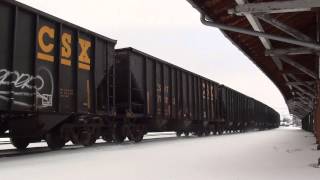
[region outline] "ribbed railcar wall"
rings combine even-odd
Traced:
[[[217,96],[218,84],[214,82],[156,58],[139,51],[132,48],[120,49],[116,51],[116,71],[117,77],[126,77],[128,81],[123,78],[118,81],[116,87],[117,97],[116,104],[117,110],[128,118],[131,114],[136,118],[147,118],[153,130],[162,130],[164,129],[171,130],[179,128],[184,129],[189,129],[198,126],[207,126],[215,121],[215,109],[217,109]],[[123,94],[127,90],[129,95]]]
[[[0,111],[5,113],[14,112],[33,112],[62,114],[83,113],[102,113],[111,111],[114,101],[113,89],[114,75],[114,48],[116,41],[110,39],[94,33],[34,9],[14,1],[9,1],[5,0],[0,2]],[[48,122],[43,119],[43,123]]]
[[[220,124],[224,129],[228,130],[232,130],[254,128],[262,128],[260,129],[269,128],[275,128],[279,126],[280,117],[278,113],[269,107],[260,102],[255,100],[240,93],[232,89],[222,85],[219,88],[219,108],[217,117],[221,120]]]
[[[246,119],[242,119],[242,116],[246,110],[241,111],[241,109],[244,104],[244,102],[242,102],[242,99],[243,95],[231,89],[224,86],[220,87],[223,88],[228,92],[228,93],[230,97],[229,100],[229,106],[226,107],[230,109],[229,110],[230,116],[229,114],[229,119],[227,119],[227,128],[231,129],[232,130],[240,129],[245,126],[244,121],[246,121]]]
[[[302,128],[307,131],[312,132],[314,131],[314,120],[313,113],[308,114],[307,117],[306,115],[304,119],[302,119]]]

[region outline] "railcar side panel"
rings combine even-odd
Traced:
[[[15,30],[14,32],[15,27],[15,23],[14,25],[15,19],[15,9],[9,6],[0,5],[0,41],[1,39],[0,48],[0,84],[0,111],[7,111],[9,110],[11,105],[10,105],[9,101],[10,97],[10,92],[11,86],[9,82],[10,82],[11,77],[9,77],[13,69],[12,65],[13,55],[14,38]]]
[[[77,90],[78,88],[77,97],[77,106],[78,112],[82,113],[86,113],[91,112],[92,108],[92,100],[93,94],[92,89],[92,75],[93,69],[91,59],[92,61],[92,47],[93,43],[89,36],[83,33],[78,33],[79,40],[78,38],[78,40],[79,44],[77,49],[78,55],[77,53],[78,58],[77,67],[78,65],[77,76]]]
[[[177,84],[176,77],[176,69],[173,67],[169,68],[171,69],[171,89],[170,87],[171,93],[171,120],[176,119],[177,117],[177,92],[176,94],[177,89],[176,84]]]
[[[103,80],[105,76],[104,72],[108,72],[110,68],[105,65],[114,59],[113,54],[114,48],[116,41],[102,36],[42,12],[22,4],[15,1],[0,1],[0,8],[0,110],[3,116],[9,117],[0,121],[8,121],[8,127],[6,127],[12,134],[26,137],[31,136],[41,136],[60,124],[70,117],[85,114],[93,114],[97,112],[97,98],[106,99],[112,97],[105,94],[100,94],[104,91],[97,87],[104,86],[107,90],[115,80],[107,82]],[[109,108],[114,105],[99,102],[100,108]],[[103,111],[104,115],[109,112]]]
[[[155,64],[156,80],[156,107],[157,117],[162,117],[163,113],[163,85],[162,66],[161,64],[156,62]]]
[[[109,64],[115,63],[110,60],[112,59],[107,56],[113,52],[108,50],[108,43],[107,43],[101,39],[96,39],[95,42],[95,53],[94,58],[95,56],[94,69],[94,73],[95,81],[94,79],[95,92],[97,92],[94,99],[96,99],[95,105],[96,107],[96,111],[100,113],[111,111],[110,106],[109,99],[110,95],[112,97],[111,92],[110,94],[109,84],[113,84],[113,80],[108,78],[110,77],[109,76],[113,77],[111,73],[110,75],[110,70],[112,74],[113,72],[112,67],[109,67]]]
[[[198,77],[196,76],[194,76],[193,86],[194,92],[194,111],[195,109],[194,117],[194,121],[196,121],[200,119],[201,117],[199,109],[199,94],[200,94],[198,86]]]
[[[130,66],[129,68],[130,70],[126,73],[130,73],[130,78],[131,82],[129,82],[129,90],[131,86],[131,90],[130,95],[131,103],[131,107],[130,111],[134,113],[141,114],[146,113],[144,112],[145,108],[144,106],[145,104],[145,82],[144,78],[145,70],[144,66],[145,62],[143,57],[135,54],[130,54],[132,61],[129,62]]]
[[[116,94],[115,87],[116,78],[115,71],[115,66],[116,68],[115,59],[115,52],[114,47],[115,49],[115,43],[110,42],[105,40],[106,39],[101,38],[104,42],[105,43],[107,48],[106,50],[107,57],[106,55],[107,67],[105,71],[107,82],[105,86],[107,86],[107,96],[106,98],[108,99],[107,106],[107,112],[115,113],[115,101],[116,97],[115,92]]]
[[[128,72],[129,72],[129,67],[128,56],[130,56],[126,53],[124,53],[120,52],[122,53],[117,53],[116,58],[116,72],[117,76],[119,73],[124,78],[117,78],[115,86],[116,86],[116,102],[115,107],[116,105],[116,111],[123,114],[127,112],[125,111],[128,110],[130,105],[129,103],[130,95],[129,83],[130,75]]]
[[[37,19],[37,29],[38,35],[36,44],[37,44],[36,52],[36,56],[35,71],[36,75],[42,81],[37,81],[38,87],[36,90],[36,110],[43,112],[53,112],[58,111],[58,100],[57,95],[59,88],[58,81],[59,83],[59,77],[57,65],[59,62],[58,55],[59,57],[59,47],[58,43],[59,33],[60,27],[56,23],[41,17]],[[32,62],[31,58],[30,60],[27,62]]]
[[[72,37],[76,37],[76,35],[74,31],[70,28],[66,26],[62,26],[61,33],[60,31],[61,41],[60,43],[61,51],[60,59],[58,59],[59,63],[59,77],[63,78],[63,80],[59,81],[59,88],[60,86],[59,93],[59,111],[65,113],[72,112],[76,112],[75,105],[75,98],[76,92],[75,94],[76,89],[74,88],[75,86],[75,76],[74,76],[76,68],[75,69],[76,59],[76,51],[71,50],[76,48],[77,41],[76,43],[76,38],[72,38]]]
[[[185,72],[181,71],[181,86],[182,102],[182,119],[183,119],[187,118],[188,110],[189,112],[188,105],[188,92],[187,88],[188,90],[187,81],[187,76]]]
[[[36,75],[34,71],[35,45],[35,33],[36,23],[34,15],[26,11],[15,8],[14,23],[14,42],[12,53],[13,58],[11,62],[10,75],[9,79],[7,79],[10,84],[9,99],[12,99],[9,101],[10,111],[32,111],[35,102],[34,100],[35,96],[33,94],[37,88],[40,94],[42,92],[42,86],[44,83],[41,78]],[[38,101],[38,96],[36,96]]]
[[[188,74],[188,93],[189,105],[188,110],[189,108],[188,119],[193,120],[194,120],[194,113],[195,115],[194,108],[194,95],[193,97],[194,91],[194,81],[193,83],[194,76],[190,74]]]
[[[170,102],[170,93],[169,95],[170,89],[170,81],[169,76],[170,78],[169,67],[167,65],[163,65],[163,101],[164,117],[165,119],[169,119],[171,113],[170,110],[171,105]]]
[[[147,82],[147,115],[151,115],[154,116],[155,114],[155,110],[156,104],[154,100],[155,94],[155,88],[153,88],[157,85],[155,85],[154,72],[154,62],[150,60],[152,59],[147,58],[146,72],[147,76],[146,78]]]

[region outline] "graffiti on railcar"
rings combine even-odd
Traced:
[[[30,107],[33,105],[19,100],[14,100],[13,96],[18,97],[31,97],[35,96],[38,102],[39,99],[41,103],[38,108],[52,107],[53,90],[54,90],[53,78],[50,71],[45,68],[39,68],[38,75],[34,76],[26,73],[22,73],[17,71],[12,71],[5,69],[0,69],[0,87],[5,87],[10,90],[0,90],[0,99],[9,102],[11,99],[13,103],[17,105],[26,107]],[[48,92],[44,93],[48,86],[50,87]]]

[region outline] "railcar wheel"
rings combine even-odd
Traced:
[[[177,137],[181,137],[182,133],[181,131],[177,131],[176,134]]]
[[[189,137],[190,133],[187,131],[183,133],[185,134],[184,135],[187,137]]]
[[[29,144],[29,140],[25,138],[10,138],[11,143],[16,149],[21,151],[26,149]]]
[[[142,141],[144,136],[144,127],[142,125],[136,124],[134,125],[132,125],[131,129],[130,127],[130,132],[128,137],[130,141],[133,141],[137,143]]]
[[[134,140],[136,143],[141,142],[143,139],[144,135],[142,134],[141,134],[137,135],[137,136]]]
[[[107,142],[110,143],[113,141],[112,134],[111,136],[107,135],[103,136],[102,135],[102,139]]]
[[[84,146],[89,146],[93,145],[96,141],[96,139],[94,135],[95,134],[93,134],[89,131],[82,131],[79,138],[80,139],[80,143]]]
[[[210,135],[210,131],[208,130],[207,129],[204,133],[205,136],[209,136]]]
[[[198,137],[202,137],[204,134],[204,132],[202,131],[197,131],[196,134]]]
[[[59,131],[59,129],[54,129],[56,130],[53,130],[46,135],[46,139],[45,137],[48,147],[52,150],[58,150],[62,148],[65,144],[65,140],[64,139]]]
[[[118,126],[117,124],[114,130],[113,137],[114,142],[119,143],[123,143],[126,137],[125,132],[124,134],[124,130],[122,126],[123,125],[118,124]]]

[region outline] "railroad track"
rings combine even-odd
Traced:
[[[0,145],[4,145],[11,144],[11,142],[9,141],[0,141]]]
[[[36,154],[48,152],[51,151],[46,147],[38,147],[34,148],[30,148],[25,151],[18,151],[14,149],[2,150],[0,150],[0,159],[3,158],[11,157],[15,157],[25,155]]]
[[[52,152],[45,144],[45,140],[37,144],[41,145],[41,147],[33,147],[29,148],[25,151],[19,151],[13,148],[11,149],[1,149],[1,145],[5,145],[12,144],[8,141],[2,140],[4,141],[0,141],[0,158],[15,157],[27,155],[30,155],[43,153]],[[137,145],[151,143],[156,143],[173,141],[178,140],[184,140],[196,138],[200,138],[196,136],[183,137],[185,136],[180,137],[176,137],[176,133],[172,132],[161,132],[159,133],[150,133],[146,135],[143,141],[135,145]],[[127,141],[121,144],[109,143],[103,141],[98,140],[98,142],[92,146],[88,147],[84,147],[80,145],[74,145],[70,144],[66,146],[62,149],[58,151],[65,151],[78,150],[90,148],[95,148],[103,146],[117,146],[115,145],[129,146],[135,144],[135,143]],[[204,136],[207,137],[216,137],[216,135],[212,135],[210,136]],[[224,136],[227,135],[233,135],[232,133],[230,134],[224,134]]]
[[[5,158],[15,157],[31,155],[52,152],[49,148],[45,146],[46,147],[31,147],[24,151],[19,151],[15,149],[0,149],[0,159]],[[161,141],[167,142],[171,140],[183,139],[187,139],[185,138],[176,138],[175,133],[167,132],[165,133],[154,133],[148,134],[144,137],[146,138],[141,142],[138,144],[144,144],[148,143],[163,142]],[[62,149],[58,151],[66,151],[79,150],[89,148],[95,148],[101,146],[115,146],[120,144],[116,144],[104,142],[101,141],[90,147],[84,147],[79,145],[75,145],[69,144],[71,145],[67,145]],[[10,141],[0,141],[0,148],[1,146],[2,145],[6,145],[10,144]],[[127,141],[121,144],[125,146],[135,144],[135,143]],[[39,144],[45,143],[44,141],[40,143]],[[188,139],[189,139],[193,137],[188,137]]]
[[[70,144],[66,146],[62,149],[58,151],[64,151],[81,150],[89,148],[95,148],[105,146],[116,147],[114,146],[120,145],[124,146],[137,145],[152,143],[171,142],[169,141],[184,140],[198,138],[200,137],[195,136],[183,137],[176,137],[176,133],[170,132],[162,132],[158,133],[150,133],[146,135],[143,141],[137,144],[134,143],[129,141],[125,141],[125,142],[120,144],[112,143],[108,143],[101,140],[100,142],[98,139],[98,142],[92,146],[88,147],[84,147],[80,145],[74,145]],[[11,149],[1,149],[1,145],[6,145],[10,144],[10,141],[0,141],[0,160],[3,158],[14,157],[30,155],[37,154],[52,152],[45,144],[45,140],[38,144],[43,146],[41,147],[33,147],[29,148],[25,151],[19,151],[13,148]],[[217,137],[216,135],[212,135],[210,136],[204,136],[207,137]],[[232,133],[230,134],[224,134],[224,136],[227,135],[233,135]]]

